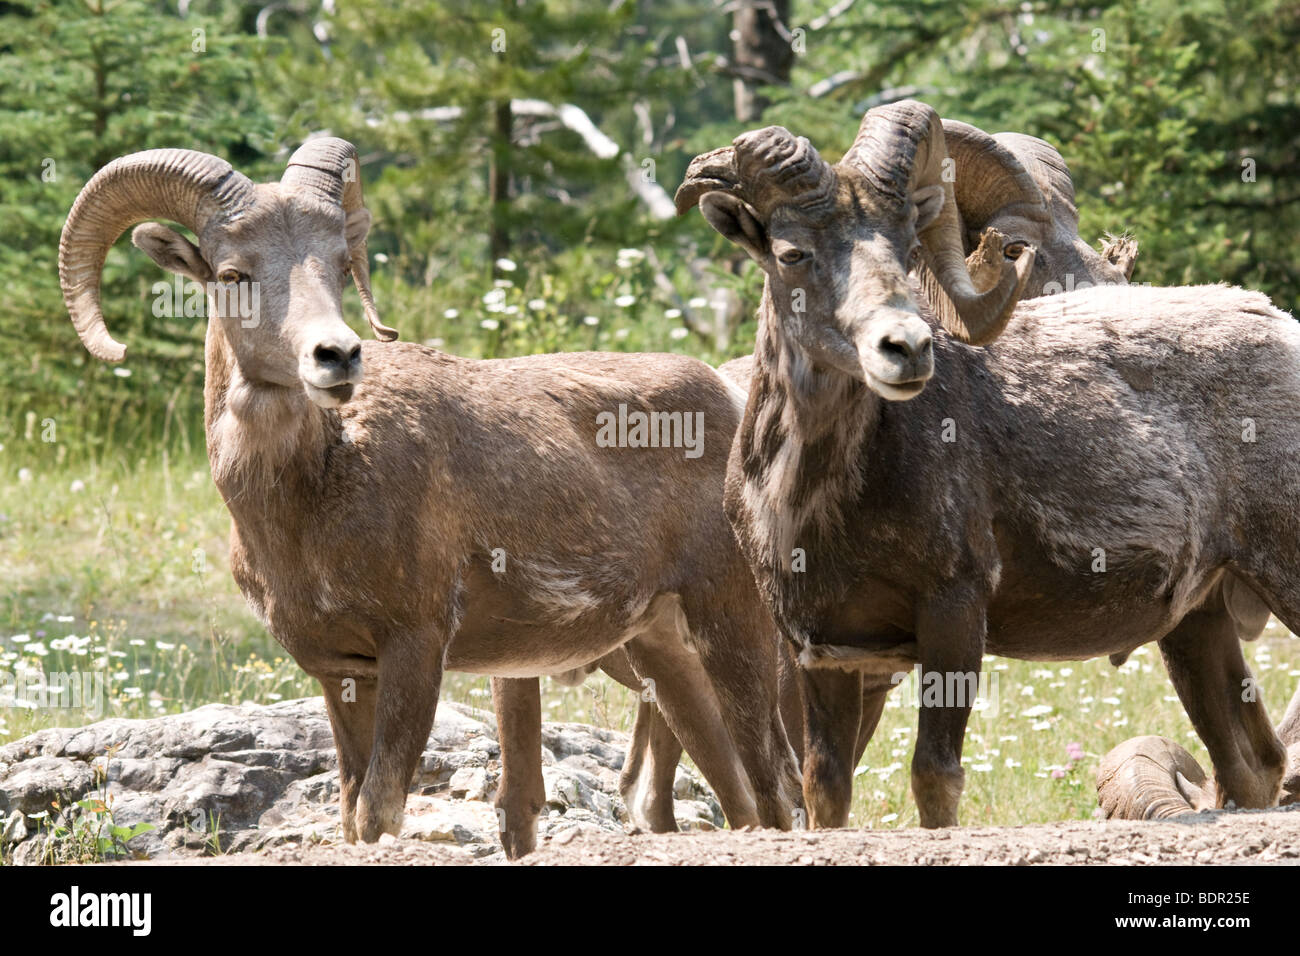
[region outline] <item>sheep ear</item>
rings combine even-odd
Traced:
[[[345,237],[350,249],[360,242],[365,240],[371,227],[372,221],[371,215],[367,209],[361,207],[348,212],[345,227]]]
[[[212,279],[212,271],[195,244],[168,227],[151,222],[139,225],[132,231],[132,242],[165,270],[187,277],[205,285]]]
[[[724,237],[742,247],[757,261],[763,262],[769,255],[769,245],[767,231],[759,219],[756,211],[736,195],[721,191],[714,191],[705,194],[699,201],[701,211],[711,226]]]
[[[1102,257],[1117,268],[1122,271],[1126,280],[1130,280],[1138,253],[1138,243],[1136,239],[1128,235],[1118,236],[1107,234],[1102,244],[1101,253]]]

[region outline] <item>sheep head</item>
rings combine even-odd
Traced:
[[[1218,804],[1218,789],[1190,754],[1176,742],[1161,736],[1148,735],[1129,739],[1114,748],[1103,757],[1097,773],[1097,786],[1099,803],[1106,817],[1120,819],[1159,819],[1216,808]],[[1278,801],[1280,807],[1300,802],[1300,691],[1299,687],[1276,732],[1287,753]]]
[[[105,166],[83,187],[64,226],[60,247],[60,281],[71,319],[86,349],[102,360],[121,361],[126,349],[108,333],[100,303],[100,277],[108,249],[127,227],[146,220],[167,219],[194,232],[197,244],[164,225],[147,221],[133,230],[132,241],[165,269],[201,283],[207,292],[209,314],[230,346],[239,379],[251,387],[301,389],[320,407],[333,407],[349,399],[361,378],[360,341],[343,320],[342,291],[349,273],[355,281],[368,321],[378,338],[389,340],[397,333],[380,323],[370,290],[365,240],[371,221],[362,199],[355,147],[340,139],[318,138],[295,151],[280,182],[257,186],[216,156],[188,150],[151,150],[122,157]]]
[[[1038,251],[1023,297],[1029,298],[1095,284],[1126,284],[1137,255],[1137,241],[1127,237],[1110,237],[1099,253],[1080,238],[1074,188],[1070,172],[1059,152],[1044,140],[1018,133],[989,134],[966,123],[944,119],[943,127],[948,150],[955,164],[954,192],[966,251],[973,254],[986,230],[994,229],[1005,237],[999,255],[1014,261],[1027,246]]]
[[[1099,803],[1106,817],[1120,819],[1160,819],[1214,808],[1216,804],[1216,788],[1198,764],[1184,748],[1165,737],[1149,735],[1129,739],[1106,754],[1098,768],[1097,783]]]
[[[697,204],[713,228],[743,249],[767,272],[767,296],[778,324],[815,366],[837,370],[862,381],[886,399],[904,400],[919,394],[933,371],[931,336],[908,273],[923,261],[945,295],[928,297],[945,329],[962,341],[979,345],[995,339],[1009,319],[1035,258],[1032,246],[1018,259],[1001,264],[987,289],[977,290],[967,269],[952,184],[944,174],[947,155],[940,119],[928,105],[907,101],[869,110],[851,148],[836,166],[823,161],[808,140],[776,126],[741,134],[727,147],[699,156],[691,164],[676,197],[679,215]]]

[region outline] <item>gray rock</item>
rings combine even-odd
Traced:
[[[21,811],[15,811],[7,817],[0,817],[0,847],[6,846],[21,842],[27,838],[28,834],[24,816]]]
[[[480,801],[486,799],[490,783],[487,770],[483,767],[463,766],[450,777],[449,789],[450,795],[455,798]]]
[[[0,852],[15,863],[38,864],[46,857],[45,835],[32,815],[106,789],[116,824],[149,823],[154,829],[131,840],[130,851],[156,857],[199,855],[214,852],[254,852],[279,845],[340,841],[339,784],[334,744],[321,698],[311,698],[266,705],[208,705],[187,713],[143,720],[112,718],[79,728],[50,728],[0,747]],[[452,844],[489,866],[503,862],[496,813],[488,801],[500,774],[500,750],[493,714],[463,705],[443,701],[413,780],[401,839]],[[579,724],[544,724],[543,772],[548,806],[539,825],[539,838],[585,829],[622,832],[627,816],[617,786],[628,738],[624,734]],[[682,768],[674,786],[679,823],[686,829],[723,825],[717,801],[696,775]]]

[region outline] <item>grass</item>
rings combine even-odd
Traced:
[[[88,672],[105,674],[105,706],[23,708],[0,702],[0,744],[55,725],[76,726],[102,716],[142,717],[179,712],[210,702],[271,702],[320,692],[247,610],[228,570],[228,518],[202,458],[107,460],[73,470],[55,463],[27,469],[20,480],[13,446],[0,462],[0,671]],[[1093,781],[1098,760],[1106,751],[1131,736],[1153,732],[1179,740],[1206,767],[1209,761],[1175,697],[1155,648],[1148,645],[1117,669],[1103,659],[1050,665],[986,657],[988,705],[971,716],[963,761],[968,774],[961,821],[969,825],[1005,825],[1091,817],[1096,805]],[[855,778],[854,825],[876,827],[915,826],[918,817],[907,785],[917,712],[896,690]],[[597,674],[579,689],[542,682],[545,717],[630,731],[636,694]],[[1246,652],[1274,719],[1279,718],[1300,677],[1300,643],[1275,622]],[[441,698],[490,707],[489,681],[473,675],[447,674]]]
[[[123,858],[136,858],[140,855],[128,845],[134,838],[155,829],[152,824],[140,822],[128,827],[115,822],[112,807],[113,799],[103,765],[96,768],[96,791],[82,799],[71,802],[53,801],[50,810],[26,816],[27,823],[35,825],[44,841],[42,862],[48,865],[100,863]]]

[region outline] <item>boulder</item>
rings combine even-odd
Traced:
[[[15,863],[37,863],[53,855],[41,813],[88,798],[105,800],[117,825],[149,824],[155,828],[130,840],[129,849],[137,855],[162,858],[263,851],[279,845],[341,842],[338,773],[333,742],[322,699],[310,698],[265,705],[207,705],[190,712],[142,720],[111,718],[84,727],[48,729],[0,747],[0,857]],[[493,714],[464,705],[443,701],[412,782],[401,839],[453,845],[480,863],[503,861],[493,802],[500,773],[500,751]],[[538,827],[542,841],[574,829],[623,832],[627,816],[617,785],[628,741],[626,734],[578,724],[544,724],[543,770],[547,803]],[[723,817],[714,795],[696,775],[681,767],[675,787],[679,824],[684,828],[721,826]]]

